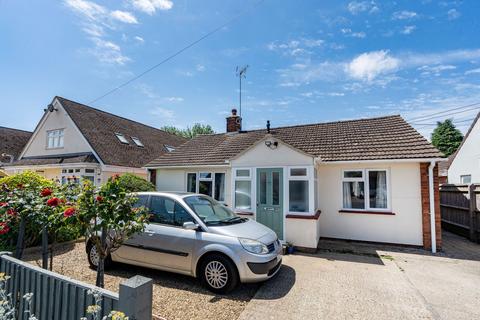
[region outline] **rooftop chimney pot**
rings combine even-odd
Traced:
[[[237,110],[238,109],[234,108],[231,110],[231,114],[230,116],[226,118],[226,129],[227,133],[234,132],[238,132],[242,130],[242,118],[238,115],[237,114]]]

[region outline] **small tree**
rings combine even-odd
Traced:
[[[140,177],[130,173],[127,173],[122,175],[118,178],[118,182],[119,184],[125,191],[130,192],[155,191],[155,186],[150,182]]]
[[[463,140],[463,136],[461,132],[456,128],[451,119],[448,119],[442,122],[441,121],[437,122],[437,126],[434,130],[431,137],[432,144],[439,150],[447,156],[449,156],[455,152],[458,148]]]
[[[108,256],[122,245],[125,240],[136,233],[143,231],[146,222],[148,217],[144,208],[134,208],[137,199],[132,195],[126,192],[120,184],[118,176],[114,176],[107,181],[98,191],[88,182],[84,184],[78,200],[79,212],[76,217],[78,222],[82,225],[85,232],[85,236],[92,241],[97,251],[99,258],[97,270],[96,286],[104,287],[104,264],[105,260]]]
[[[209,125],[202,124],[198,123],[195,123],[193,127],[187,127],[187,129],[180,129],[173,126],[165,126],[161,128],[163,130],[169,133],[181,136],[185,138],[191,139],[200,134],[211,134],[215,133],[211,126]]]

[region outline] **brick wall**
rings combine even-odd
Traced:
[[[428,171],[429,163],[420,163],[421,183],[422,212],[423,240],[423,244],[424,248],[430,250],[431,248],[431,239],[430,216],[429,189],[429,182]],[[436,240],[437,250],[441,250],[442,241],[441,236],[440,204],[439,197],[440,197],[439,190],[438,163],[433,170],[434,182],[435,215],[436,236]]]

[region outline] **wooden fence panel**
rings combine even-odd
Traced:
[[[461,235],[467,237],[476,242],[480,241],[480,213],[478,210],[480,203],[480,185],[473,185],[442,185],[440,189],[440,199],[442,226],[451,231]]]

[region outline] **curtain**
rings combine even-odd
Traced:
[[[387,195],[386,176],[386,172],[384,171],[377,171],[376,174],[377,174],[376,189],[376,203],[375,208],[387,208]]]
[[[350,182],[343,182],[343,207],[346,208],[352,208],[351,194],[350,187]]]

